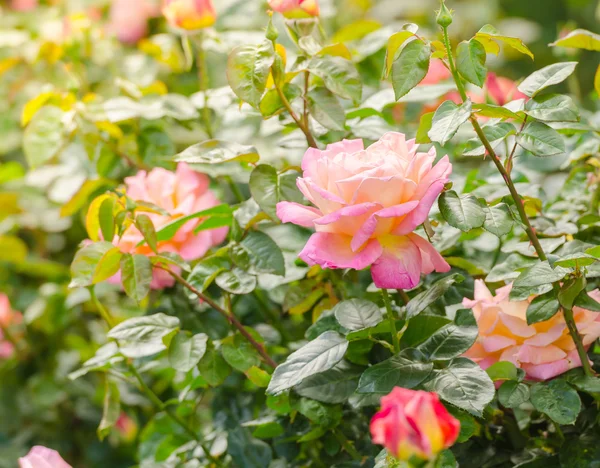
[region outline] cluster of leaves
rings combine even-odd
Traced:
[[[512,300],[538,296],[527,309],[527,322],[537,324],[577,305],[600,313],[600,305],[588,295],[600,278],[598,153],[597,114],[580,107],[572,93],[553,93],[574,77],[576,62],[558,62],[536,70],[517,87],[526,97],[502,105],[445,99],[458,83],[420,84],[434,59],[448,64],[460,86],[485,87],[488,54],[499,54],[502,45],[533,60],[533,54],[519,38],[501,34],[489,24],[453,49],[445,33],[421,32],[414,23],[382,25],[362,19],[337,29],[335,21],[269,19],[255,3],[255,32],[207,31],[200,37],[182,39],[157,24],[155,33],[129,50],[98,34],[92,23],[63,44],[19,24],[2,36],[0,70],[12,86],[26,80],[31,90],[11,103],[6,128],[17,132],[16,144],[5,143],[6,162],[0,164],[0,272],[15,309],[24,311],[24,323],[14,329],[19,352],[0,366],[0,418],[8,423],[0,429],[0,466],[10,466],[34,442],[58,448],[75,465],[165,467],[229,466],[244,467],[363,466],[390,467],[398,464],[370,442],[368,426],[381,398],[396,386],[437,392],[462,427],[456,446],[441,455],[436,466],[592,466],[598,458],[600,379],[576,369],[548,382],[531,382],[512,363],[500,362],[485,370],[461,355],[474,344],[479,331],[473,313],[460,305],[464,297],[472,297],[473,279],[485,279],[492,287],[513,281]],[[305,264],[296,258],[311,232],[279,223],[275,207],[279,201],[305,202],[296,187],[300,158],[307,146],[320,146],[349,137],[375,141],[388,130],[401,130],[451,156],[454,176],[423,229],[453,268],[450,273],[429,275],[415,290],[393,292],[387,305],[366,272],[327,270]],[[129,198],[120,187],[126,175],[156,167],[174,168],[180,161],[209,176],[223,203],[155,227],[151,216],[169,214],[150,202]],[[227,240],[193,263],[158,248],[189,221],[200,219],[195,232],[228,226]],[[140,231],[151,255],[121,252],[116,241],[131,226]],[[577,29],[552,45],[599,51],[597,35]],[[176,286],[160,291],[150,289],[155,271],[175,276]],[[139,432],[128,440],[119,427],[124,414],[133,421]],[[196,74],[209,74],[210,89],[202,90]],[[208,51],[208,68],[193,57]],[[106,283],[119,272],[121,286]],[[33,44],[36,54],[15,46]],[[423,114],[424,104],[438,109]]]

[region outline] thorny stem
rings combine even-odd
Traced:
[[[209,450],[202,442],[196,431],[195,431],[188,425],[167,406],[163,402],[158,396],[146,383],[141,375],[132,363],[128,361],[127,366],[132,375],[134,376],[138,383],[139,388],[147,397],[158,410],[163,411],[190,436],[193,440],[197,441],[202,448],[206,456],[210,461],[218,466],[221,466],[220,462],[213,456],[211,455]],[[89,288],[91,298],[96,307],[107,324],[112,328],[115,326],[115,320],[98,299],[95,293],[94,287]]]
[[[202,113],[206,132],[210,140],[214,137],[211,121],[210,110],[208,106],[208,96],[207,92],[208,86],[208,78],[205,53],[202,33],[200,33],[199,38],[197,42],[198,46],[198,54],[197,65],[200,89],[203,94],[204,102]]]
[[[319,148],[309,128],[308,123],[300,119],[296,114],[287,98],[285,96],[279,85],[275,81],[275,88],[284,106],[289,113],[292,118],[304,134],[306,138],[307,142],[309,146],[315,148]]]
[[[541,261],[547,261],[547,257],[525,211],[524,205],[520,196],[517,191],[509,173],[504,166],[492,147],[475,117],[472,114],[469,119],[478,137],[484,146],[493,162],[505,181],[519,213],[522,222],[525,227],[525,231],[538,256]],[[589,376],[593,375],[585,349],[580,335],[577,329],[573,316],[572,310],[564,309],[564,317],[566,322],[571,336],[576,346],[585,374]],[[449,67],[463,102],[467,100],[464,84],[455,66],[451,47],[448,34],[447,27],[442,27],[444,42],[447,51]],[[554,283],[555,288],[559,287],[558,283]]]
[[[223,308],[213,300],[201,292],[193,286],[182,277],[168,268],[157,264],[156,267],[162,269],[171,275],[174,279],[200,299],[205,302],[222,315],[238,330],[259,353],[267,365],[273,368],[277,367],[277,364],[269,355],[262,344],[255,340],[253,336],[250,334],[233,313],[230,308],[227,310]]]
[[[304,85],[303,108],[303,120],[304,124],[308,127],[309,123],[308,112],[308,99],[307,97],[309,86],[310,71],[305,71],[304,74]]]
[[[394,349],[395,354],[400,353],[400,344],[397,330],[396,328],[395,317],[392,309],[391,302],[389,295],[386,289],[381,289],[382,293],[383,301],[385,305],[390,326],[390,332],[391,332]]]

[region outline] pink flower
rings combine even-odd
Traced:
[[[373,442],[385,446],[389,453],[400,459],[406,461],[415,456],[422,459],[431,459],[444,449],[450,447],[457,439],[461,424],[446,409],[439,400],[438,395],[432,392],[418,391],[395,387],[391,393],[381,399],[381,410],[375,414],[371,421],[370,428]]]
[[[14,324],[19,324],[22,320],[22,315],[18,312],[12,310],[8,296],[0,293],[0,323],[3,328],[7,328]],[[0,329],[0,359],[5,359],[11,357],[14,352],[14,347],[12,343],[4,339],[2,331]]]
[[[185,163],[179,163],[175,173],[162,168],[154,168],[150,172],[140,171],[134,176],[125,179],[127,196],[133,199],[152,203],[166,210],[170,215],[146,213],[152,221],[157,231],[178,218],[210,208],[221,203],[210,189],[208,176],[194,171]],[[185,223],[170,240],[158,242],[158,252],[175,252],[188,261],[202,257],[212,247],[221,243],[227,235],[227,227],[201,231],[196,234],[193,230],[203,221],[199,217]],[[116,244],[123,252],[142,254],[150,256],[154,253],[147,244],[138,247],[138,243],[144,238],[136,227],[131,224],[120,239],[115,238]],[[154,289],[172,286],[175,280],[164,270],[155,270],[152,285]],[[119,281],[118,276],[112,278],[113,283]]]
[[[133,441],[137,433],[138,429],[137,425],[134,420],[125,413],[126,412],[121,412],[120,416],[115,424],[115,428],[122,437],[127,441]]]
[[[298,18],[315,17],[319,15],[319,6],[317,0],[268,0],[269,7],[273,10],[282,14],[287,18],[293,19]]]
[[[439,82],[449,80],[452,76],[450,71],[444,64],[441,60],[435,59],[431,60],[427,74],[424,79],[419,83],[422,85],[427,85],[438,84]]]
[[[212,26],[216,20],[216,13],[211,0],[164,0],[163,13],[169,24],[173,27],[188,30],[194,30],[206,28]]]
[[[527,96],[519,91],[515,82],[505,77],[499,77],[494,73],[489,72],[487,76],[485,85],[489,98],[496,104],[502,106],[513,100],[520,99],[527,99]]]
[[[117,37],[122,42],[126,44],[134,44],[148,34],[148,20],[152,17],[158,15],[158,9],[148,0],[113,0],[110,11],[110,23],[109,28]]]
[[[39,4],[39,0],[12,0],[10,4],[10,8],[16,11],[30,11],[36,8]]]
[[[479,328],[479,337],[473,346],[464,355],[477,362],[484,369],[499,361],[508,361],[523,369],[530,380],[548,380],[573,368],[582,366],[574,342],[570,336],[563,315],[560,311],[548,321],[528,325],[526,319],[526,310],[533,297],[524,301],[509,301],[509,294],[513,284],[499,288],[494,297],[490,292],[482,280],[476,280],[474,300],[464,298],[463,305],[472,309]],[[585,346],[589,347],[600,335],[600,314],[577,307],[573,307],[574,317]],[[600,300],[600,290],[590,293],[596,300]]]
[[[426,220],[432,205],[444,187],[452,167],[446,155],[434,166],[436,155],[435,148],[431,148],[427,153],[417,152],[418,147],[413,140],[406,140],[404,134],[391,132],[365,150],[362,140],[346,140],[330,145],[323,151],[311,147],[305,154],[302,162],[303,176],[297,180],[297,185],[304,195],[316,208],[289,202],[278,202],[277,214],[281,221],[317,229],[298,256],[310,265],[318,264],[325,268],[351,268],[359,270],[370,266],[374,283],[381,288],[412,288],[418,284],[421,273],[446,272],[451,268],[429,242],[412,231]]]
[[[34,446],[26,456],[19,459],[19,468],[73,468],[63,460],[59,453],[54,450],[41,446]]]

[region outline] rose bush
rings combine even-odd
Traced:
[[[0,467],[283,468],[593,467],[598,463],[600,364],[600,171],[597,104],[600,88],[594,55],[600,48],[592,4],[554,0],[544,3],[441,1],[435,14],[431,2],[395,2],[184,0],[4,1],[0,19],[0,320]]]

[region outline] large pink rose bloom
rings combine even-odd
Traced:
[[[371,421],[370,428],[373,442],[385,446],[389,453],[399,459],[407,461],[414,456],[426,460],[434,458],[440,451],[451,446],[457,439],[460,428],[460,422],[448,412],[435,393],[395,387],[392,392],[381,399],[381,410],[375,414]]]
[[[314,17],[319,15],[319,6],[317,0],[268,0],[269,7],[275,11],[281,13],[287,18],[297,18]]]
[[[59,453],[54,450],[41,446],[34,446],[26,456],[19,459],[19,468],[73,468],[63,460]]]
[[[406,140],[404,134],[391,132],[365,150],[362,140],[346,140],[330,145],[323,151],[312,148],[305,153],[302,163],[303,177],[297,180],[297,185],[304,195],[316,208],[289,202],[278,202],[277,214],[281,221],[317,229],[299,255],[309,265],[318,264],[325,268],[351,268],[359,270],[371,266],[372,276],[376,287],[411,289],[419,283],[421,273],[446,272],[451,268],[429,242],[412,231],[426,220],[432,205],[444,187],[452,167],[446,155],[434,166],[436,155],[434,147],[426,153],[417,151],[418,147],[413,140]]]
[[[125,179],[127,196],[135,200],[151,202],[167,211],[169,216],[151,213],[146,213],[151,219],[157,231],[178,218],[205,210],[221,203],[209,188],[209,178],[204,174],[194,172],[186,163],[179,163],[175,173],[162,168],[154,168],[150,172],[140,171],[134,176]],[[203,221],[197,218],[189,221],[180,228],[171,240],[158,242],[158,252],[175,252],[188,261],[202,257],[212,247],[221,243],[225,238],[228,230],[226,227],[201,231],[196,234],[193,230]],[[151,256],[153,253],[147,244],[136,246],[144,238],[137,228],[131,225],[116,243],[122,252],[135,253]],[[168,287],[174,284],[173,278],[162,270],[155,270],[152,287],[156,289]],[[113,281],[119,281],[117,276]]]
[[[159,13],[158,8],[149,0],[113,0],[110,11],[110,29],[122,43],[133,44],[147,35],[148,31],[148,20]]]
[[[479,328],[479,337],[473,346],[464,355],[477,362],[484,369],[499,361],[508,361],[523,369],[530,380],[548,380],[573,368],[582,366],[574,343],[570,335],[562,312],[543,322],[527,325],[526,310],[533,297],[525,301],[509,301],[509,294],[513,284],[499,288],[494,297],[490,292],[482,280],[476,280],[474,300],[464,298],[463,305],[472,309]],[[573,307],[574,317],[579,332],[582,336],[584,345],[588,348],[600,335],[600,314],[577,307]],[[600,300],[600,290],[595,290],[589,294],[596,300]]]
[[[0,323],[3,328],[7,328],[14,324],[20,323],[22,320],[22,315],[18,312],[12,310],[8,297],[4,294],[0,294]],[[14,352],[14,347],[12,343],[4,339],[4,338],[1,328],[0,330],[0,359],[4,359],[12,356]]]

